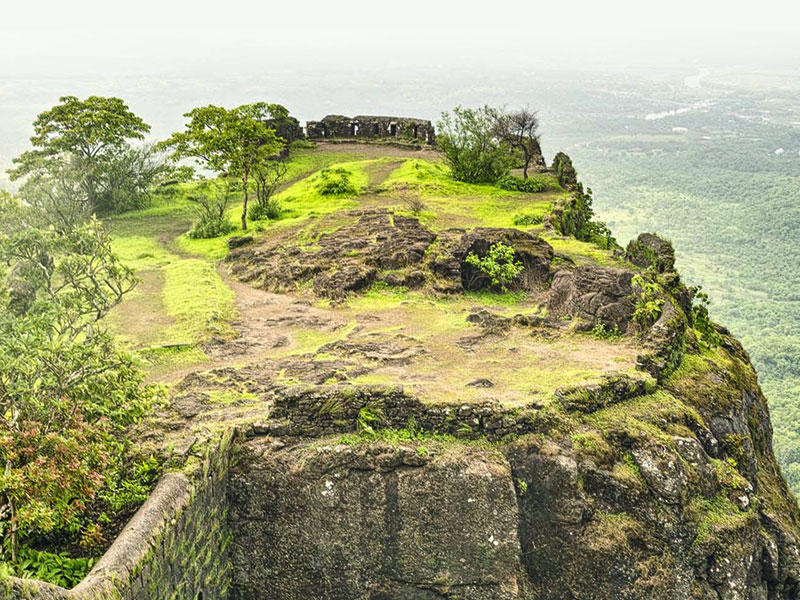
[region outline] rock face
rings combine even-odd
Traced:
[[[233,599],[300,598],[424,600],[442,598],[557,600],[622,598],[648,600],[779,600],[799,598],[798,510],[780,477],[771,451],[766,404],[746,366],[740,373],[711,371],[692,382],[673,380],[662,395],[636,397],[613,406],[583,406],[563,417],[542,416],[539,434],[482,446],[420,438],[390,443],[365,439],[344,444],[337,437],[299,446],[259,437],[238,447],[229,485],[229,524],[233,533]],[[742,367],[745,357],[734,352],[729,359]],[[713,394],[699,402],[697,394]]]
[[[417,600],[451,597],[479,600],[519,598],[519,556],[517,503],[509,465],[500,454],[475,448],[453,449],[432,455],[413,447],[333,445],[294,451],[272,450],[256,442],[241,447],[230,488],[232,528],[237,532],[231,550],[234,573],[233,598],[303,600],[314,597],[334,599]]]

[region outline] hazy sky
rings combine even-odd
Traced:
[[[790,62],[800,56],[800,2],[769,0],[738,2],[734,0],[590,0],[497,0],[484,2],[421,0],[331,0],[327,1],[159,0],[120,1],[108,0],[16,0],[4,4],[0,26],[0,72],[20,73],[29,70],[82,70],[111,61],[130,71],[155,71],[194,64],[200,68],[205,58],[245,64],[284,64],[354,62],[405,61],[412,64],[450,61],[595,62],[717,60],[741,61],[768,57]]]

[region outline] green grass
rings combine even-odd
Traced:
[[[422,223],[434,229],[441,229],[456,226],[514,227],[514,217],[521,213],[539,218],[550,212],[554,205],[565,193],[559,188],[546,192],[531,194],[504,190],[490,184],[471,184],[452,180],[449,168],[440,162],[420,159],[409,159],[390,173],[380,188],[382,192],[398,199],[397,210],[405,211],[404,201],[409,194],[418,195],[425,208],[417,215]]]
[[[118,236],[114,235],[112,241],[112,249],[128,266],[136,270],[146,270],[165,266],[177,258],[168,251],[160,242],[150,237],[136,235],[126,236]]]
[[[621,260],[616,258],[611,250],[604,249],[593,243],[580,241],[573,238],[566,238],[558,235],[546,234],[542,236],[553,248],[555,252],[567,255],[571,258],[578,264],[592,264],[600,266],[622,268],[626,266]]]
[[[183,259],[164,267],[165,279],[163,298],[167,314],[177,322],[169,334],[173,337],[193,342],[205,340],[211,335],[230,335],[232,331],[228,323],[236,315],[233,292],[221,279],[213,265],[199,259]]]

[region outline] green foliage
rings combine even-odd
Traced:
[[[644,327],[648,327],[653,324],[657,320],[661,313],[661,308],[665,301],[657,283],[648,281],[636,274],[633,279],[633,286],[639,290],[636,296],[633,316],[633,320]]]
[[[243,196],[242,229],[246,231],[250,179],[282,150],[284,140],[276,135],[275,124],[288,119],[288,111],[280,105],[260,102],[229,109],[212,105],[196,108],[185,114],[190,120],[183,132],[177,132],[159,145],[163,148],[171,148],[175,159],[190,158],[200,161],[204,166],[218,173],[240,178]]]
[[[496,185],[502,189],[510,191],[517,191],[527,193],[538,193],[547,190],[551,181],[549,177],[542,175],[535,175],[527,178],[523,178],[511,175],[506,175],[496,180]]]
[[[498,287],[505,292],[507,288],[523,271],[523,264],[515,258],[514,249],[500,242],[491,245],[486,256],[480,257],[473,252],[469,253],[466,258],[466,262],[488,277],[493,287]]]
[[[717,346],[721,343],[722,339],[716,328],[709,318],[709,313],[708,309],[709,303],[709,297],[700,287],[696,287],[692,307],[692,320],[695,330],[699,333],[700,341],[708,347]]]
[[[492,183],[507,173],[513,161],[513,153],[496,137],[494,110],[487,106],[475,110],[458,106],[451,113],[443,112],[441,121],[437,126],[437,146],[442,151],[455,179],[459,181],[471,183]]]
[[[7,295],[5,309],[13,316],[21,318],[45,315],[56,336],[65,337],[71,341],[86,333],[86,327],[106,315],[138,283],[131,269],[123,264],[111,250],[110,239],[99,222],[94,220],[76,229],[61,232],[52,228],[42,229],[27,227],[0,237],[0,259],[11,267],[1,283]]]
[[[513,220],[514,226],[523,226],[538,225],[543,222],[543,216],[539,214],[515,214]]]
[[[591,330],[591,335],[597,339],[604,340],[616,340],[620,338],[621,334],[618,327],[615,325],[611,327],[606,326],[602,321],[598,321]]]
[[[156,399],[160,390],[143,384],[143,377],[130,356],[117,350],[109,336],[98,329],[98,321],[108,313],[136,283],[130,270],[111,252],[109,241],[99,224],[94,222],[67,232],[31,228],[0,234],[0,259],[10,266],[8,275],[0,279],[0,460],[4,466],[0,479],[0,527],[11,562],[16,561],[21,539],[63,530],[79,529],[87,501],[94,499],[115,471],[115,457],[124,452],[126,428],[140,419]]]
[[[221,178],[216,180],[203,180],[198,186],[195,194],[188,196],[188,200],[195,203],[198,219],[194,224],[188,236],[195,239],[209,239],[223,236],[235,229],[228,216],[227,211],[234,189],[231,179]]]
[[[254,221],[263,220],[276,220],[280,219],[283,211],[281,203],[278,199],[273,197],[264,203],[258,202],[253,204],[248,211],[249,218]]]
[[[256,184],[256,201],[249,211],[249,215],[252,220],[278,220],[281,215],[281,203],[274,195],[279,185],[286,175],[289,169],[288,163],[283,160],[266,160],[257,164],[253,172],[253,178]]]
[[[73,97],[63,97],[60,104],[40,114],[34,123],[35,135],[30,139],[34,149],[25,152],[14,161],[17,166],[9,172],[13,179],[26,178],[19,192],[27,204],[36,208],[48,222],[60,228],[73,227],[85,221],[93,214],[104,214],[141,208],[150,200],[153,190],[172,176],[172,170],[151,146],[132,147],[127,140],[142,139],[150,127],[129,110],[121,99],[93,96],[83,101]]]
[[[356,195],[358,190],[351,180],[351,173],[347,170],[343,168],[327,168],[320,171],[319,181],[316,186],[318,193],[324,196],[337,195]]]
[[[90,161],[101,161],[126,148],[128,139],[142,139],[151,128],[130,110],[120,98],[92,96],[82,101],[72,95],[59,98],[59,104],[39,114],[33,124],[34,134],[30,140],[34,150],[27,151],[13,161],[17,166],[10,173],[14,179],[27,175],[41,168],[43,164],[41,159],[51,159],[63,154],[79,156]]]
[[[19,559],[14,563],[6,564],[9,568],[8,574],[22,578],[29,578],[48,582],[69,589],[78,584],[88,573],[94,565],[97,559],[93,558],[71,558],[65,553],[58,554],[21,547],[19,553]]]
[[[375,435],[375,430],[372,424],[374,423],[385,422],[385,417],[381,408],[377,406],[368,405],[361,408],[357,419],[357,424],[358,432],[363,435]]]

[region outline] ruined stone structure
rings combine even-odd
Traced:
[[[357,116],[352,118],[340,115],[328,115],[320,121],[308,121],[306,127],[306,134],[309,139],[353,138],[360,139],[373,139],[392,138],[403,141],[412,141],[416,140],[432,145],[435,140],[435,133],[433,124],[428,120],[412,118],[385,116]]]

